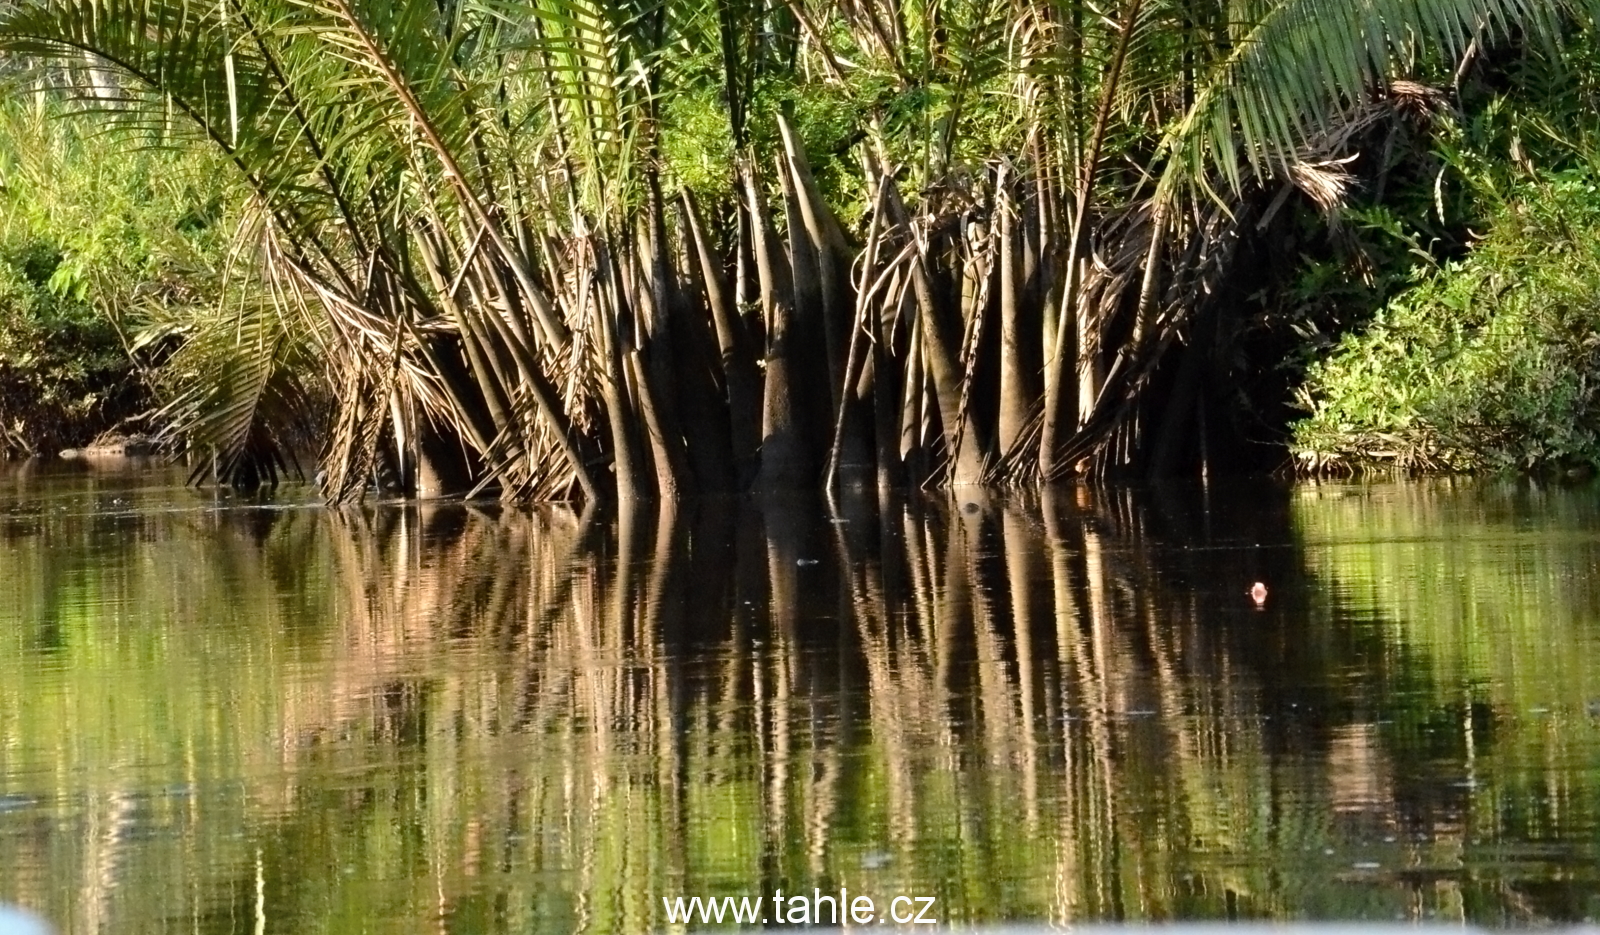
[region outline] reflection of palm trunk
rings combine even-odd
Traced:
[[[1112,681],[1116,663],[1113,657],[1111,630],[1113,625],[1109,609],[1109,583],[1106,577],[1101,542],[1098,533],[1086,527],[1083,532],[1084,577],[1091,635],[1088,651],[1080,654],[1081,673],[1086,691],[1090,696],[1087,713],[1091,732],[1091,754],[1097,766],[1100,783],[1091,799],[1091,810],[1098,806],[1098,815],[1088,816],[1094,829],[1091,841],[1097,846],[1093,859],[1097,870],[1099,891],[1118,901],[1120,853],[1117,823],[1116,781],[1113,769],[1114,743],[1109,717],[1115,691]],[[1114,903],[1095,907],[1097,915],[1113,909]]]
[[[1083,906],[1083,899],[1104,899],[1115,880],[1117,863],[1115,779],[1112,767],[1113,741],[1109,721],[1110,691],[1107,684],[1110,621],[1099,535],[1080,524],[1069,533],[1063,513],[1067,503],[1056,500],[1053,491],[1046,501],[1045,517],[1052,556],[1052,577],[1056,603],[1058,652],[1063,668],[1063,694],[1069,696],[1068,685],[1075,685],[1081,702],[1077,710],[1065,699],[1064,744],[1067,774],[1074,788],[1063,834],[1066,867],[1059,871],[1076,877],[1068,888],[1070,907],[1062,909],[1064,915],[1103,915],[1108,907],[1103,901]],[[1081,545],[1083,597],[1076,597],[1070,558],[1073,551],[1069,536]],[[1085,867],[1079,868],[1080,851],[1088,849]],[[1082,627],[1087,621],[1090,636],[1086,639]]]
[[[794,496],[767,496],[760,502],[767,539],[768,575],[771,595],[768,640],[756,680],[758,687],[764,688],[766,679],[771,678],[771,696],[757,699],[758,710],[767,725],[767,743],[761,759],[768,771],[766,793],[767,853],[780,854],[789,833],[787,789],[793,746],[790,724],[792,698],[798,660],[797,631],[798,609],[803,598],[799,579],[800,561],[812,558],[802,554],[802,538],[807,522]]]
[[[78,901],[85,913],[84,931],[99,932],[111,930],[108,921],[112,915],[112,897],[117,887],[117,868],[125,862],[121,858],[121,844],[129,829],[134,805],[129,794],[115,788],[106,794],[105,825],[101,829],[98,819],[103,812],[92,800],[88,810],[91,817],[86,834],[86,846],[84,852],[84,889]]]
[[[1038,772],[1037,713],[1035,705],[1035,662],[1031,628],[1037,614],[1033,598],[1034,582],[1043,579],[1037,567],[1038,545],[1028,536],[1026,523],[1013,503],[1003,507],[1001,516],[1006,568],[1011,598],[1011,615],[1017,662],[1017,689],[1021,719],[1020,730],[1024,792],[1030,830],[1038,825]]]
[[[1179,671],[1179,661],[1186,655],[1167,638],[1166,633],[1194,619],[1192,605],[1188,620],[1170,618],[1159,622],[1153,603],[1142,608],[1147,640],[1160,707],[1160,720],[1171,744],[1171,751],[1166,751],[1171,766],[1169,776],[1181,784],[1184,800],[1190,815],[1213,816],[1220,822],[1232,826],[1226,819],[1232,811],[1228,801],[1219,801],[1218,784],[1211,780],[1222,775],[1225,763],[1208,762],[1207,751],[1227,759],[1226,737],[1206,743],[1206,738],[1197,734],[1197,723],[1214,723],[1211,717],[1204,721],[1186,716],[1184,681]],[[1204,680],[1195,680],[1196,696],[1191,699],[1195,713],[1221,714],[1226,718],[1226,686]],[[1239,846],[1247,843],[1234,840],[1221,842],[1225,846]],[[1221,750],[1210,745],[1221,742]]]
[[[905,512],[902,519],[903,541],[906,552],[910,590],[915,610],[912,618],[920,624],[922,636],[931,658],[937,666],[937,647],[935,643],[935,619],[934,599],[939,589],[933,566],[933,550],[923,537],[928,531],[927,524],[919,522],[910,512]]]
[[[765,617],[766,595],[765,567],[759,514],[746,500],[729,505],[724,526],[716,541],[727,544],[727,551],[718,554],[727,563],[721,571],[730,579],[732,604],[728,610],[729,626],[715,711],[713,736],[707,739],[719,759],[731,757],[737,751],[743,753],[753,731],[758,729],[760,721],[759,711],[752,717],[745,702],[746,693],[760,674],[752,644],[751,623]],[[692,581],[703,581],[697,564]],[[713,783],[725,778],[714,772],[710,777]]]
[[[857,555],[867,550],[864,544],[852,544],[862,536],[861,522],[840,522],[841,516],[832,516],[839,569],[846,584],[867,673],[867,700],[873,736],[884,749],[889,839],[899,847],[910,847],[916,836],[914,789],[908,729],[919,715],[928,714],[918,699],[926,697],[926,666],[917,665],[908,649],[895,655],[882,570],[887,553],[881,551],[879,562]],[[887,517],[871,517],[874,531],[887,529]]]
[[[982,706],[983,746],[993,763],[1013,765],[1019,760],[1013,747],[1018,728],[1010,694],[1010,685],[1002,638],[997,631],[1005,610],[997,601],[1005,590],[1003,582],[995,580],[992,572],[995,565],[984,557],[985,532],[993,533],[987,497],[977,498],[974,491],[968,493],[966,507],[961,514],[964,537],[951,530],[952,542],[964,539],[965,571],[971,583],[971,608],[979,691]]]
[[[616,792],[628,782],[628,774],[616,768],[619,752],[615,747],[614,729],[619,722],[636,723],[638,713],[625,695],[632,675],[626,668],[606,663],[630,646],[647,655],[651,652],[648,642],[639,639],[653,584],[648,575],[643,583],[636,581],[635,569],[644,564],[644,512],[652,505],[638,501],[619,503],[615,582],[608,596],[602,586],[591,605],[597,607],[609,596],[611,609],[604,617],[586,619],[575,613],[570,635],[575,657],[569,663],[575,670],[577,719],[588,721],[587,751],[574,730],[565,789],[588,789],[589,795],[580,812],[591,823],[578,856],[580,892],[614,894],[621,887],[637,886],[637,881],[601,880],[600,848],[609,846],[605,835],[616,832],[611,825],[611,810],[619,809],[622,822],[631,819]],[[586,916],[593,910],[586,905],[581,911]],[[585,767],[593,773],[585,778]]]
[[[569,696],[572,677],[571,667],[550,665],[548,659],[539,659],[540,649],[547,648],[551,630],[582,617],[592,621],[598,572],[593,557],[596,509],[593,504],[587,506],[562,548],[530,549],[532,555],[519,576],[527,582],[521,626],[510,624],[513,633],[517,633],[516,658],[521,662],[513,668],[513,724],[519,729],[533,728],[540,734],[554,711],[547,699]],[[540,543],[555,539],[552,523],[538,530]],[[553,582],[548,581],[548,569],[558,568],[564,572]]]
[[[1046,547],[1050,558],[1057,655],[1060,673],[1059,698],[1060,714],[1052,719],[1052,724],[1060,724],[1063,732],[1062,754],[1063,760],[1062,773],[1074,788],[1067,807],[1062,809],[1056,869],[1056,904],[1052,912],[1052,923],[1064,924],[1072,920],[1083,897],[1077,856],[1079,823],[1075,819],[1075,805],[1080,799],[1076,779],[1080,772],[1073,725],[1081,722],[1067,720],[1071,707],[1068,695],[1073,683],[1069,675],[1073,662],[1079,658],[1079,604],[1076,597],[1069,557],[1073,550],[1061,514],[1066,507],[1059,488],[1047,486],[1043,492],[1043,508],[1046,531]]]
[[[930,623],[936,648],[936,682],[941,693],[942,711],[948,713],[949,694],[957,689],[952,683],[957,647],[957,627],[963,617],[972,614],[971,588],[965,570],[963,537],[954,527],[961,519],[953,516],[945,534],[942,588],[937,586],[930,601],[934,614]],[[930,559],[934,553],[934,538],[930,523]],[[961,691],[969,686],[960,686]]]
[[[754,743],[759,747],[764,741],[761,703],[762,651],[754,646],[752,640],[768,638],[765,625],[770,618],[770,582],[767,566],[763,520],[760,509],[748,500],[741,500],[738,507],[734,544],[733,594],[734,602],[729,671],[728,718],[730,723],[737,723],[732,712],[744,710],[743,698],[746,691],[756,694],[753,709],[740,729],[754,734]]]
[[[663,499],[659,505],[654,554],[645,601],[645,620],[633,643],[633,649],[643,657],[635,671],[647,672],[653,690],[648,697],[654,708],[657,780],[661,798],[662,843],[672,880],[685,880],[690,855],[685,826],[687,786],[685,753],[687,724],[684,715],[686,685],[679,669],[682,615],[685,599],[681,552],[676,546],[680,510],[675,500]],[[630,723],[647,723],[643,713],[634,713]]]
[[[538,567],[551,557],[539,549],[530,556],[526,550],[526,523],[513,523],[496,529],[494,548],[490,566],[493,570],[489,577],[489,597],[485,605],[487,609],[480,622],[481,627],[493,628],[506,626],[513,618],[512,605],[518,587],[524,580],[523,567]],[[450,605],[446,604],[434,610],[432,617],[445,609]]]
[[[812,768],[807,777],[812,777],[807,792],[806,832],[809,869],[814,879],[821,880],[827,875],[827,846],[839,796],[838,786],[842,771],[840,737],[837,729],[838,721],[832,718],[819,720],[824,729],[818,730],[819,719],[814,717],[812,721],[811,752]]]
[[[602,665],[602,648],[621,652],[637,632],[637,623],[648,582],[641,586],[635,579],[635,569],[642,564],[644,544],[641,527],[644,511],[653,505],[640,501],[630,501],[619,505],[616,577],[612,593],[612,608],[608,617],[595,620],[591,626],[576,625],[572,634],[577,652],[578,683],[587,686],[594,753],[601,763],[611,754],[611,734],[616,714],[614,702],[619,682],[627,676],[616,667]]]

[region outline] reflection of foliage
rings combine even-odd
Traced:
[[[1560,705],[1581,714],[1583,700],[1600,694],[1600,663],[1576,651],[1596,648],[1588,631],[1594,607],[1600,606],[1600,586],[1589,572],[1600,559],[1600,544],[1589,540],[1600,521],[1600,512],[1586,495],[1558,490],[1546,491],[1520,482],[1498,484],[1438,482],[1304,488],[1295,501],[1296,522],[1317,573],[1336,581],[1347,600],[1372,609],[1395,630],[1391,641],[1420,653],[1437,668],[1437,685],[1473,684],[1489,688],[1497,705],[1513,708]],[[1529,527],[1529,516],[1541,517],[1537,527]]]
[[[1591,572],[1600,557],[1600,513],[1589,490],[1545,490],[1522,482],[1490,484],[1442,480],[1426,483],[1307,487],[1294,500],[1295,524],[1311,570],[1348,604],[1376,621],[1392,654],[1404,657],[1391,692],[1411,699],[1386,718],[1385,736],[1392,747],[1417,751],[1416,783],[1433,796],[1454,796],[1465,817],[1457,824],[1466,863],[1477,852],[1495,854],[1498,836],[1543,840],[1561,825],[1592,827],[1600,817],[1594,801],[1596,729],[1585,708],[1600,695],[1600,646],[1593,630],[1600,589]],[[1518,875],[1546,872],[1547,851]]]
[[[947,921],[1288,917],[1391,918],[1397,912],[1445,911],[1480,920],[1522,910],[1497,878],[1415,891],[1399,876],[1346,877],[1367,852],[1388,866],[1445,867],[1472,854],[1431,801],[1497,808],[1469,793],[1412,800],[1406,731],[1376,723],[1380,701],[1408,731],[1443,731],[1460,722],[1458,673],[1428,670],[1389,694],[1390,663],[1353,678],[1356,661],[1411,651],[1417,632],[1361,590],[1338,592],[1398,623],[1368,643],[1276,566],[1270,610],[1257,614],[1232,592],[1240,554],[1208,539],[1171,518],[1194,505],[1085,493],[1040,504],[892,505],[880,516],[857,508],[819,523],[816,504],[702,504],[597,518],[462,509],[172,511],[169,499],[91,478],[67,504],[21,484],[0,545],[0,742],[7,751],[0,800],[40,799],[38,810],[0,811],[0,862],[25,871],[0,883],[0,897],[48,909],[70,930],[198,928],[255,914],[258,883],[269,928],[287,931],[414,931],[426,924],[467,932],[661,930],[660,895],[749,895],[849,888],[853,894],[934,894]],[[1476,734],[1483,770],[1542,762],[1545,723],[1522,729],[1491,685],[1495,735]],[[1351,503],[1294,500],[1308,561],[1337,563]],[[1282,542],[1284,514],[1273,504],[1258,527],[1234,532]],[[1379,846],[1410,814],[1429,838]],[[3,832],[48,811],[55,825],[31,838]],[[1423,757],[1460,754],[1448,744],[1417,748]]]

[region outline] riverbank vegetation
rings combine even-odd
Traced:
[[[209,304],[200,270],[227,240],[214,229],[226,189],[205,172],[206,155],[126,149],[87,122],[63,119],[63,108],[50,96],[0,101],[0,456],[54,453],[67,446],[80,446],[152,409],[158,398],[144,371],[161,361],[163,342],[152,335],[140,351],[141,333],[165,309],[195,310]]]
[[[1567,56],[1520,71],[1528,81],[1497,97],[1443,141],[1444,168],[1466,187],[1474,210],[1472,247],[1458,258],[1419,264],[1418,281],[1381,310],[1367,328],[1347,334],[1329,357],[1313,366],[1299,396],[1311,415],[1296,425],[1293,445],[1302,464],[1313,470],[1351,471],[1378,468],[1450,470],[1588,471],[1600,466],[1600,185],[1600,77],[1592,34],[1575,35]]]
[[[1554,175],[1518,187],[1515,198],[1495,212],[1485,237],[1466,258],[1443,265],[1386,307],[1365,331],[1348,335],[1329,359],[1313,369],[1302,394],[1312,415],[1295,426],[1294,443],[1301,462],[1313,470],[1345,471],[1378,468],[1442,470],[1579,470],[1600,464],[1600,343],[1596,327],[1600,322],[1600,200],[1595,193],[1592,173]]]
[[[1316,293],[1353,278],[1374,303],[1405,270],[1328,233],[1330,218],[1355,208],[1371,227],[1409,230],[1388,205],[1426,205],[1445,196],[1424,168],[1438,122],[1462,103],[1461,84],[1501,75],[1500,59],[1554,51],[1572,10],[1544,0],[1279,0],[1265,3],[1128,0],[1106,7],[1054,1],[670,3],[228,0],[205,11],[170,2],[31,0],[0,15],[0,49],[66,85],[123,143],[220,156],[244,194],[204,340],[185,339],[165,410],[172,432],[213,452],[220,477],[243,485],[273,479],[330,397],[322,462],[329,499],[359,497],[380,464],[417,493],[497,489],[509,500],[675,497],[686,492],[819,486],[1025,484],[1065,477],[1192,472],[1248,461],[1264,395],[1286,398],[1289,379],[1240,349],[1306,355],[1328,331],[1303,306],[1351,307]]]

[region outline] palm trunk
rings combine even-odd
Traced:
[[[855,383],[846,379],[851,314],[848,290],[848,257],[842,229],[821,195],[805,153],[787,117],[781,113],[777,116],[794,197],[799,209],[798,217],[791,215],[789,232],[792,246],[801,239],[802,228],[815,260],[819,293],[817,305],[831,404],[829,411],[845,414],[838,461],[844,484],[857,487],[869,482],[872,475],[871,450],[867,443],[864,409],[855,405]],[[796,263],[797,303],[801,303],[799,278],[800,267]]]
[[[761,391],[760,376],[755,360],[755,350],[724,279],[723,272],[705,232],[692,193],[684,189],[681,204],[688,232],[694,243],[694,251],[719,345],[722,377],[727,396],[729,422],[736,483],[741,490],[754,479],[761,439]]]
[[[674,500],[689,492],[692,487],[682,435],[679,431],[673,406],[670,374],[663,376],[655,372],[651,362],[659,356],[670,358],[669,334],[664,333],[665,310],[658,312],[653,308],[665,294],[657,278],[657,270],[643,270],[636,252],[631,264],[634,284],[633,296],[640,333],[640,350],[625,358],[625,372],[628,376],[654,469],[657,497]],[[652,336],[647,329],[653,321],[659,330]],[[647,252],[650,248],[647,243],[641,245]]]
[[[595,313],[605,368],[600,387],[611,436],[616,493],[619,501],[632,501],[646,496],[646,478],[636,435],[637,415],[632,404],[625,362],[634,350],[632,318],[623,301],[624,292],[619,274],[603,237],[594,240],[594,257],[596,268],[594,291]]]
[[[997,205],[999,243],[1000,391],[998,429],[998,454],[1008,455],[1018,443],[1028,420],[1035,395],[1034,371],[1027,356],[1028,347],[1027,336],[1038,332],[1026,329],[1022,320],[1025,288],[1020,252],[1024,246],[1020,220],[1008,194],[1003,187]]]
[[[926,254],[919,249],[912,270],[912,286],[919,312],[917,326],[925,365],[934,385],[950,468],[950,482],[958,486],[982,483],[982,466],[980,450],[972,433],[962,431],[960,412],[962,372],[959,356],[960,343],[954,318],[955,310],[938,301],[928,270]],[[892,177],[882,170],[876,157],[868,157],[869,178],[880,179],[887,188],[887,207],[893,224],[905,232],[912,229],[911,220]]]
[[[1100,378],[1098,318],[1090,315],[1080,306],[1086,231],[1094,180],[1097,174],[1123,67],[1143,0],[1128,0],[1111,63],[1103,80],[1095,123],[1088,149],[1079,167],[1072,224],[1064,270],[1068,281],[1061,314],[1075,317],[1078,342],[1076,367],[1079,377],[1079,414],[1083,414],[1099,396]],[[1063,373],[1066,361],[1064,337],[1068,329],[1058,328],[1055,345],[1046,364],[1049,374],[1045,381],[1051,390],[1046,399],[1040,451],[1040,472],[1046,482],[1054,480],[1061,471],[1057,459],[1059,445],[1063,439]]]
[[[756,481],[757,489],[770,490],[800,487],[810,482],[814,475],[794,395],[796,345],[791,269],[772,226],[753,161],[746,161],[742,171],[752,228],[752,240],[768,334],[764,391],[761,459]]]

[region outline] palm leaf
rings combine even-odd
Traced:
[[[1282,176],[1297,159],[1298,152],[1385,86],[1396,66],[1417,42],[1455,58],[1475,36],[1504,35],[1517,26],[1536,36],[1554,36],[1558,19],[1557,0],[1281,0],[1245,7],[1248,20],[1236,26],[1235,48],[1210,71],[1190,110],[1165,133],[1161,146],[1171,157],[1160,184],[1169,196],[1184,184],[1205,184],[1205,175],[1216,170],[1236,192],[1243,188],[1247,173],[1258,178]]]
[[[312,342],[274,303],[248,297],[228,308],[197,316],[192,310],[180,327],[185,342],[162,369],[162,380],[171,397],[159,414],[168,437],[214,455],[214,463],[197,465],[197,473],[214,466],[217,481],[247,487],[273,479],[290,464],[295,445],[311,437],[317,394],[305,381],[316,372]],[[157,323],[151,330],[166,332],[171,327]]]

